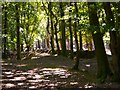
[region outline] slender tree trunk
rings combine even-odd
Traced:
[[[78,70],[79,68],[78,69],[79,65],[79,48],[78,41],[77,32],[78,22],[77,24],[78,20],[77,22],[78,16],[78,12],[77,3],[75,1],[75,9],[76,15],[74,25],[74,29],[75,41],[77,50],[76,53],[75,64],[73,68],[74,69]]]
[[[75,9],[76,15],[74,25],[74,30],[75,40],[77,51],[78,53],[79,49],[78,41],[77,32],[78,22],[77,18],[78,20],[78,13],[77,2],[75,2]]]
[[[105,49],[102,37],[100,30],[99,25],[97,14],[97,9],[96,11],[95,3],[89,2],[88,3],[88,7],[89,15],[90,25],[95,27],[92,27],[95,29],[96,33],[92,32],[93,40],[94,40],[95,50],[97,61],[97,66],[98,72],[97,73],[97,77],[99,81],[100,82],[102,82],[100,83],[104,82],[108,75],[110,75],[111,71],[109,67],[109,65],[107,57],[105,50]]]
[[[21,51],[23,51],[23,44],[21,44]]]
[[[4,35],[5,33],[4,40],[4,57],[3,58],[7,59],[7,35],[6,37],[7,33],[7,5],[6,3],[3,7],[4,11]]]
[[[54,33],[53,22],[52,18],[53,19],[52,13],[51,9],[52,11],[52,3],[50,1],[48,7],[49,8],[50,16],[51,28],[51,35],[50,40],[51,38],[50,44],[51,42],[52,53],[54,53],[55,52],[54,47]]]
[[[62,20],[60,22],[60,30],[62,34],[62,42],[61,40],[62,44],[62,55],[65,56],[66,56],[66,43],[65,30],[65,21],[63,17],[64,17],[64,12],[62,2],[59,2],[60,6],[60,13]]]
[[[120,39],[119,41],[120,38],[119,37],[120,35],[118,30],[114,30],[114,32],[112,29],[115,28],[115,23],[113,14],[111,9],[110,2],[105,2],[107,3],[103,3],[106,15],[107,24],[110,28],[111,30],[109,31],[110,35],[110,42],[111,48],[112,58],[113,66],[114,80],[116,81],[120,81],[120,60],[119,62],[120,58],[120,45],[119,47],[120,44],[119,43]]]
[[[40,40],[38,38],[38,44],[37,48],[41,49],[40,48]]]
[[[56,15],[52,12],[52,9],[51,11],[51,15],[54,16],[55,20],[56,19],[55,25],[54,23],[55,35],[55,39],[57,46],[57,53],[60,54],[60,49],[58,40],[57,29],[58,20]]]
[[[57,46],[57,53],[60,54],[60,49],[58,41],[57,28],[57,19],[56,22],[54,25],[55,30],[55,34],[56,38],[55,38]]]
[[[75,64],[73,68],[73,69],[78,70],[79,64],[79,54],[78,56],[79,52],[78,42],[76,29],[77,25],[76,27],[76,22],[74,22],[75,26],[74,24],[74,28],[75,32],[74,30],[75,39],[76,49],[77,47],[76,55],[74,59],[75,59]]]
[[[50,40],[51,44],[52,52],[53,54],[55,50],[54,49],[54,38],[53,25],[53,21],[51,19],[51,42]]]
[[[90,40],[89,45],[89,51],[92,51],[92,46],[93,48],[92,44],[92,40]]]
[[[49,16],[47,19],[47,27],[46,28],[48,36],[47,41],[47,48],[50,48],[49,42],[50,40],[49,36],[50,38],[49,26]]]
[[[47,49],[51,48],[50,47],[49,44],[49,35],[46,42],[47,44]]]
[[[19,18],[19,4],[17,4],[15,5],[16,9],[16,23],[17,35],[17,60],[21,60],[20,52],[21,54],[20,50],[21,52],[20,47],[20,33],[19,28],[20,30],[20,26],[19,23],[20,25]]]
[[[69,27],[70,39],[70,45],[71,55],[72,60],[73,58],[73,34],[71,24],[71,17],[69,19]],[[69,15],[71,16],[71,14],[72,10],[69,10]],[[70,5],[71,7],[71,3],[70,1]]]
[[[80,30],[79,32],[79,37],[80,47],[80,51],[83,50],[82,45],[82,35]]]

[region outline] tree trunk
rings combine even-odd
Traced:
[[[77,50],[76,53],[75,64],[73,68],[74,69],[78,70],[79,64],[79,47],[78,43],[77,30],[78,25],[77,22],[78,16],[78,12],[77,3],[75,1],[75,9],[76,15],[74,25],[74,29],[75,41]]]
[[[17,60],[21,60],[20,52],[21,54],[20,50],[21,52],[20,47],[20,30],[19,32],[20,27],[19,16],[19,4],[17,4],[15,5],[16,9],[16,23],[17,35]]]
[[[41,49],[39,48],[41,48],[40,45],[40,40],[38,38],[38,44],[37,48]]]
[[[48,6],[50,14],[51,27],[51,37],[50,35],[51,42],[50,40],[52,50],[52,54],[55,52],[54,47],[54,33],[53,22],[52,18],[53,19],[52,13],[51,9],[52,11],[52,6],[50,1]]]
[[[82,35],[80,30],[79,32],[79,37],[80,47],[80,51],[83,50],[82,45]]]
[[[110,32],[109,30],[110,36],[110,43],[111,47],[110,45],[111,49],[112,57],[113,66],[114,80],[116,81],[120,81],[120,60],[119,62],[120,58],[120,50],[119,46],[120,48],[119,44],[119,40],[120,42],[119,37],[119,31],[117,30],[113,30],[111,29],[115,28],[115,23],[113,14],[111,9],[110,2],[105,2],[107,3],[103,3],[106,15],[107,26],[109,26]],[[118,33],[118,37],[117,35]]]
[[[46,41],[47,45],[47,49],[51,48],[50,47],[49,42],[49,35]]]
[[[27,50],[25,50],[29,52],[30,50],[30,45],[28,45],[26,46]]]
[[[7,59],[7,35],[6,37],[7,33],[7,5],[6,3],[3,7],[4,11],[4,35],[5,33],[4,40],[4,54],[3,58]]]
[[[23,51],[23,44],[21,44],[21,51]]]
[[[106,54],[104,45],[102,37],[100,30],[99,25],[97,14],[97,9],[96,11],[95,3],[89,2],[88,3],[88,7],[89,15],[90,25],[91,25],[94,30],[95,28],[96,33],[92,32],[93,39],[95,47],[95,51],[97,60],[97,70],[98,68],[97,73],[97,77],[99,81],[99,82],[103,83],[107,77],[109,74],[110,76],[111,71],[110,70],[108,61],[107,56]]]
[[[92,46],[93,48],[92,41],[93,40],[90,40],[89,45],[89,49],[87,50],[92,51]]]
[[[70,46],[71,54],[70,56],[73,60],[73,34],[71,26],[71,17],[69,19],[69,27],[70,39]],[[71,15],[72,10],[69,10],[69,16],[71,16]],[[71,3],[70,1],[70,5],[71,7]]]
[[[55,30],[55,34],[56,38],[55,38],[57,46],[57,53],[60,54],[60,49],[58,41],[57,28],[57,19],[56,22],[54,25]]]
[[[46,28],[48,36],[47,41],[47,48],[50,48],[49,42],[50,40],[49,36],[50,38],[49,26],[49,16],[47,19],[47,27]]]
[[[60,25],[60,30],[62,34],[62,42],[61,40],[62,44],[62,55],[65,56],[66,56],[66,43],[65,30],[65,26],[64,13],[62,2],[59,2],[60,8],[60,14],[61,18]]]

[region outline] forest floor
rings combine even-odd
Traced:
[[[97,83],[96,74],[97,67],[96,60],[95,58],[89,59],[80,59],[79,66],[79,71],[72,71],[71,68],[72,68],[74,64],[74,60],[64,57],[55,55],[53,56],[49,54],[45,53],[40,53],[42,54],[36,53],[36,56],[32,57],[31,59],[27,59],[19,61],[14,60],[4,60],[0,61],[2,62],[2,90],[42,90],[64,90],[69,89],[75,90],[79,88],[120,88],[120,84],[118,83],[116,83],[110,82],[109,77],[104,84],[99,84]],[[109,58],[111,58],[110,56]]]

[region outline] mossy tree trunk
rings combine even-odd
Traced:
[[[95,6],[95,3],[91,2],[88,2],[88,7],[89,17],[90,25],[94,31],[92,31],[92,34],[95,47],[95,51],[97,60],[97,70],[98,68],[97,73],[97,77],[100,83],[101,81],[101,83],[104,82],[108,75],[110,75],[111,71],[109,67],[109,65],[107,57],[105,50],[103,41],[101,31],[100,33],[99,23],[97,15],[97,10]]]

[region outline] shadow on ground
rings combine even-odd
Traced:
[[[67,58],[60,56],[52,56],[48,55],[44,56],[41,55],[39,58],[33,59],[23,60],[19,61],[3,60],[2,63],[2,89],[5,90],[27,90],[46,90],[44,89],[51,90],[60,90],[68,88],[72,88],[76,89],[81,88],[109,88],[116,88],[120,87],[119,84],[115,84],[110,82],[106,82],[106,83],[102,85],[98,85],[96,82],[96,62],[95,58],[91,59],[80,59],[79,71],[74,71],[68,70],[74,65],[74,61],[68,58]]]

